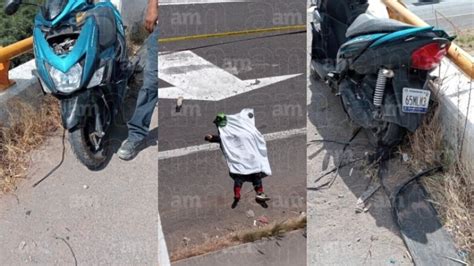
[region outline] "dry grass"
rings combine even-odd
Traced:
[[[409,162],[411,168],[416,172],[437,165],[442,165],[444,169],[443,172],[422,179],[422,183],[429,193],[432,201],[439,214],[441,221],[447,230],[451,232],[458,247],[468,253],[472,257],[474,245],[474,239],[472,233],[473,210],[472,205],[473,188],[472,186],[474,175],[468,171],[466,167],[460,162],[459,157],[445,142],[440,117],[440,108],[436,105],[431,112],[427,116],[424,123],[415,133],[410,135],[408,139],[409,146],[401,148],[410,154],[412,159]]]
[[[58,129],[60,125],[60,115],[57,101],[51,97],[45,97],[41,101],[39,108],[35,108],[27,103],[19,101],[10,102],[7,107],[10,112],[9,116],[10,126],[4,125],[0,126],[0,193],[8,192],[15,189],[17,180],[25,177],[29,163],[29,152],[36,148],[43,143],[47,136]]]
[[[129,56],[135,55],[143,45],[143,44],[149,35],[149,34],[141,23],[133,25],[129,28],[131,29],[127,29],[126,35],[128,48],[128,52]]]
[[[459,46],[472,55],[474,55],[474,30],[468,30],[458,33],[458,36],[455,41]]]
[[[170,258],[172,262],[188,258],[205,254],[237,245],[275,237],[282,237],[287,232],[301,229],[306,227],[306,216],[302,217],[294,218],[283,222],[270,224],[262,227],[234,233],[227,236],[216,239],[209,240],[202,244],[186,247],[172,252]]]
[[[440,116],[440,109],[437,102],[435,102],[432,111],[428,114],[426,116],[422,125],[415,133],[408,136],[409,150],[411,158],[416,158],[416,160],[410,160],[411,167],[418,171],[441,164],[442,165],[444,160],[447,159],[444,147],[444,136],[441,125]]]
[[[305,227],[307,221],[305,216],[294,219],[291,219],[284,222],[276,223],[268,225],[264,227],[254,229],[246,232],[242,232],[238,234],[233,236],[233,240],[237,241],[241,243],[245,243],[254,242],[265,238],[274,237],[281,237],[285,233],[291,231],[300,229]]]

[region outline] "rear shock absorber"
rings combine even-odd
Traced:
[[[387,81],[388,79],[393,77],[394,76],[394,72],[392,70],[388,69],[381,68],[378,73],[378,75],[374,94],[373,103],[376,107],[380,107],[382,104]]]

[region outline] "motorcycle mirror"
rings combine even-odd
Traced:
[[[5,0],[4,12],[8,15],[12,15],[17,12],[22,1],[20,0]]]

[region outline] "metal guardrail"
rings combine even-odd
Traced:
[[[28,38],[20,41],[5,47],[0,47],[0,92],[5,90],[15,83],[14,81],[10,80],[8,75],[10,63],[11,59],[15,58],[32,50],[33,46],[33,36]]]
[[[387,7],[389,14],[390,18],[394,19],[411,24],[417,26],[428,26],[428,24],[409,10],[406,7],[400,0],[382,0]],[[474,61],[473,57],[457,45],[453,42],[448,52],[448,57],[468,76],[472,79],[474,79]]]

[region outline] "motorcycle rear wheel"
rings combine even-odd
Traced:
[[[91,127],[86,124],[85,126],[78,127],[69,132],[69,141],[71,145],[73,153],[75,154],[76,158],[90,170],[97,170],[101,169],[106,162],[108,157],[107,154],[107,148],[103,139],[98,149],[93,145],[89,136],[93,132],[89,128]]]
[[[405,129],[394,123],[385,122],[383,126],[376,128],[369,129],[365,129],[369,141],[373,146],[377,147],[381,146],[388,147],[393,147],[399,144],[403,139],[406,133]]]

